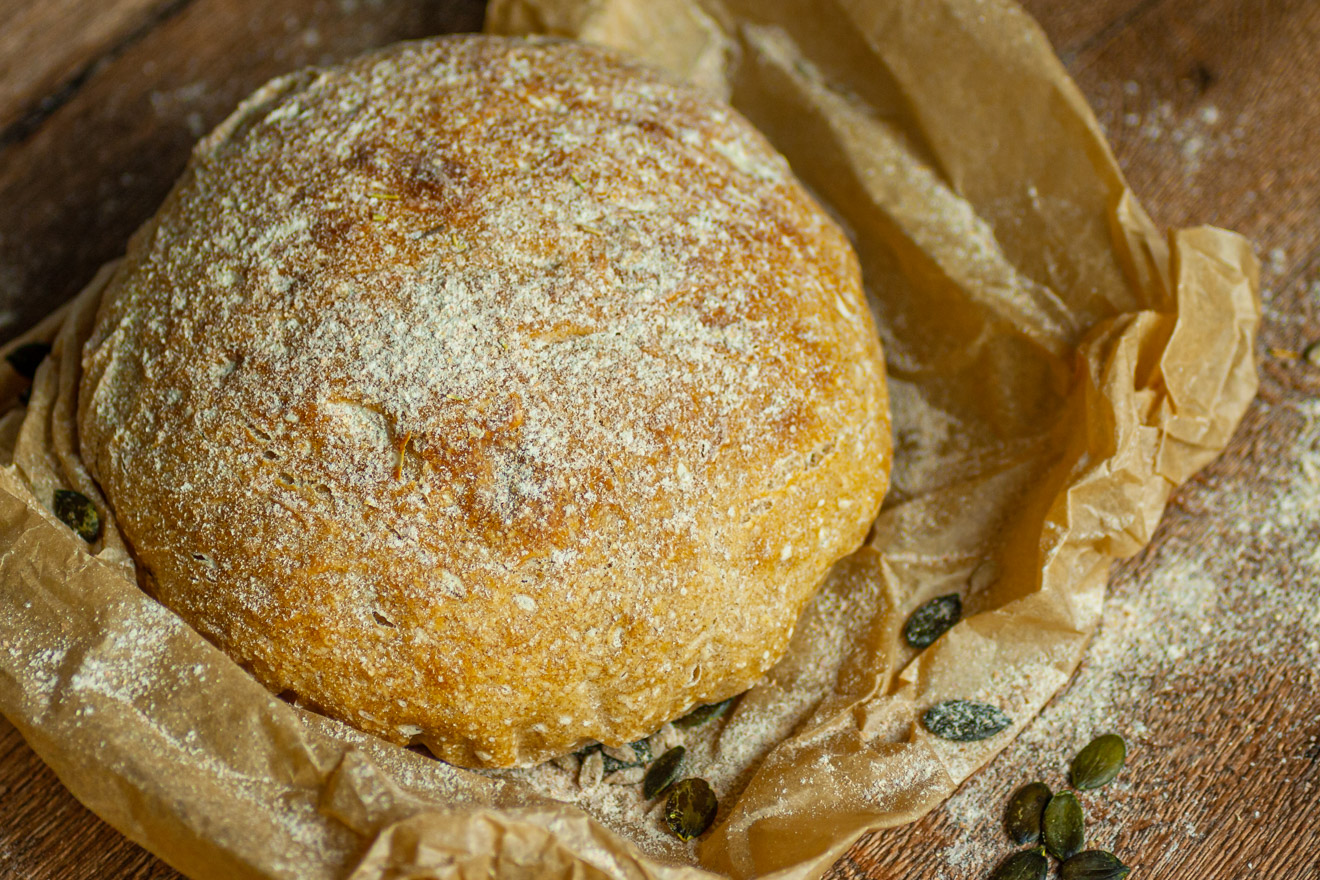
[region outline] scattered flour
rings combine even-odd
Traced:
[[[1150,141],[1169,141],[1177,149],[1183,163],[1183,170],[1189,175],[1194,175],[1208,164],[1219,160],[1236,158],[1240,142],[1247,133],[1247,114],[1239,114],[1228,128],[1223,112],[1213,104],[1203,106],[1197,111],[1180,118],[1174,104],[1167,100],[1161,100],[1140,110],[1130,110],[1123,115],[1124,127],[1138,130],[1141,136]]]

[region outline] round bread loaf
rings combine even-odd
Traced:
[[[784,652],[798,614],[833,562],[859,545],[881,502],[891,459],[882,357],[850,245],[761,136],[725,104],[602,49],[568,42],[465,36],[398,45],[334,69],[297,73],[264,86],[203,142],[159,213],[137,234],[106,295],[84,354],[78,418],[82,456],[105,492],[149,591],[275,690],[394,743],[424,742],[441,759],[467,766],[528,765],[593,741],[632,742],[693,707],[746,690]]]

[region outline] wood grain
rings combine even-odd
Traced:
[[[1320,155],[1312,134],[1320,123],[1320,100],[1316,99],[1314,76],[1320,71],[1320,6],[1310,0],[1168,0],[1141,10],[1121,33],[1080,53],[1071,70],[1097,110],[1132,184],[1162,223],[1173,226],[1206,223],[1239,230],[1259,244],[1264,254],[1279,247],[1294,258],[1309,256],[1320,246]]]
[[[76,89],[101,58],[130,42],[179,7],[178,0],[107,0],[90,6],[79,0],[52,0],[38,5],[24,0],[0,0],[0,82],[0,143],[16,139],[23,129],[36,125],[49,108]]]
[[[1308,579],[1320,534],[1320,489],[1283,510],[1279,488],[1297,486],[1299,455],[1320,457],[1320,371],[1289,355],[1320,335],[1320,152],[1309,143],[1320,119],[1320,5],[1310,0],[1027,0],[1105,125],[1121,164],[1157,221],[1167,225],[1211,223],[1241,230],[1258,242],[1265,269],[1264,347],[1261,394],[1227,453],[1177,494],[1151,548],[1115,570],[1100,644],[1144,659],[1119,683],[1110,666],[1090,659],[1039,722],[1056,724],[1088,706],[1103,706],[1134,743],[1124,785],[1084,797],[1094,839],[1139,867],[1133,878],[1320,880],[1320,671],[1296,658],[1313,655],[1306,629],[1280,610],[1280,590],[1314,604],[1317,586]],[[76,20],[73,1],[0,0],[0,18],[64,45],[27,69],[33,37],[0,36],[0,131],[24,114],[35,123],[0,149],[0,336],[25,326],[77,289],[155,207],[186,158],[191,143],[264,78],[303,64],[330,61],[394,39],[480,25],[480,1],[177,0],[176,6],[143,0],[110,0]],[[8,725],[0,720],[0,878],[179,877],[75,803]],[[1008,850],[997,816],[1003,798],[1034,774],[1058,781],[1073,742],[1053,748],[1014,744],[944,807],[915,825],[870,836],[834,867],[834,878],[981,879]],[[1164,645],[1162,628],[1124,615],[1124,608],[1145,607],[1191,560],[1216,585],[1204,632]]]
[[[1071,60],[1093,42],[1102,41],[1109,35],[1122,31],[1134,16],[1151,4],[1153,0],[1093,0],[1087,3],[1055,0],[1027,0],[1021,4],[1036,18],[1049,36],[1056,51],[1066,63]]]
[[[14,728],[0,717],[0,877],[39,880],[76,880],[83,878],[133,878],[137,880],[177,880],[182,876],[146,851],[132,844],[88,811],[63,789],[54,774],[32,753]]]

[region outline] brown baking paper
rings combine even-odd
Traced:
[[[27,337],[55,340],[26,407],[15,403],[23,382],[0,366],[1,394],[11,409],[0,425],[0,707],[81,802],[192,878],[657,878],[817,876],[865,831],[908,822],[930,810],[1008,743],[1072,674],[1099,619],[1108,567],[1148,542],[1171,490],[1221,451],[1256,388],[1252,341],[1258,318],[1256,262],[1242,237],[1206,227],[1160,235],[1127,188],[1095,120],[1034,22],[1007,0],[494,0],[487,23],[494,32],[546,32],[601,41],[643,56],[727,97],[769,136],[854,239],[889,361],[896,454],[892,490],[868,544],[838,565],[800,622],[787,657],[700,741],[723,801],[717,826],[692,847],[655,833],[655,809],[613,812],[534,782],[534,773],[471,773],[380,741],[280,701],[136,586],[132,562],[75,450],[78,355],[109,272]],[[1009,731],[967,745],[935,739],[917,721],[926,706],[953,697],[996,703],[1015,720]],[[898,634],[910,611],[934,596],[957,591],[965,598],[965,620],[919,655]],[[52,490],[63,485],[93,497],[109,520],[104,538],[90,548],[48,513]]]

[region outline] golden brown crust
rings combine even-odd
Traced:
[[[832,562],[859,544],[883,497],[890,460],[882,360],[850,247],[760,136],[728,107],[602,50],[571,43],[464,36],[400,45],[331,71],[299,73],[265,86],[205,141],[157,217],[137,236],[107,295],[85,353],[79,417],[81,446],[157,596],[277,691],[290,690],[332,715],[395,742],[425,741],[438,756],[460,765],[531,764],[590,740],[635,741],[692,706],[743,691],[781,655],[800,609]]]

